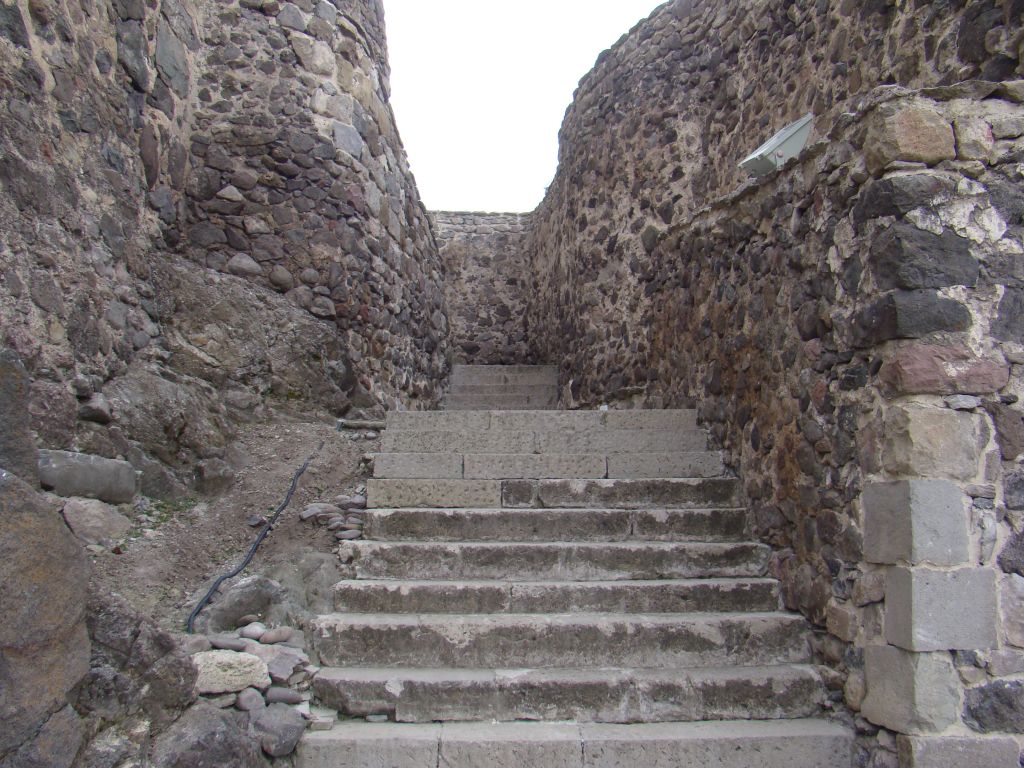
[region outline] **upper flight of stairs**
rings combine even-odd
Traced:
[[[444,401],[444,409],[449,410],[478,410],[485,409],[522,410],[544,410],[557,408],[557,392],[558,370],[556,366],[484,366],[454,365],[452,371],[449,390]]]
[[[779,611],[778,584],[766,575],[770,550],[749,539],[737,481],[725,475],[721,454],[709,450],[692,411],[562,411],[525,409],[524,396],[555,404],[555,369],[456,367],[457,383],[489,381],[487,394],[464,393],[447,411],[392,413],[369,485],[364,540],[340,545],[344,579],[334,587],[334,612],[311,621],[311,644],[324,668],[313,682],[317,700],[347,716],[333,730],[307,734],[299,748],[295,768],[395,767],[400,768],[683,766],[817,768],[850,766],[851,733],[821,718],[824,685],[809,656],[809,627],[801,617]],[[504,409],[463,410],[464,398],[480,396]],[[384,715],[388,723],[358,719]]]

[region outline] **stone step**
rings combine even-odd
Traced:
[[[543,582],[349,580],[340,582],[334,586],[334,609],[343,613],[658,613],[772,611],[779,608],[778,581],[766,578],[730,578],[632,581]]]
[[[528,543],[462,542],[390,542],[357,540],[341,543],[339,551],[343,577],[360,579],[493,579],[515,581],[581,581],[752,577],[765,575],[771,549],[761,543],[690,543],[640,542],[590,543],[534,542]]]
[[[295,768],[343,768],[354,765],[375,768],[569,768],[679,768],[686,765],[713,768],[846,768],[852,761],[853,733],[840,725],[813,719],[774,721],[713,721],[700,723],[616,724],[495,723],[375,724],[355,721],[339,723],[333,730],[305,733],[296,754]]]
[[[418,453],[441,452],[451,453],[522,454],[536,453],[555,454],[600,454],[607,455],[657,453],[703,452],[708,448],[707,433],[697,429],[659,430],[593,428],[586,430],[543,431],[511,429],[450,430],[446,429],[387,429],[383,436],[382,451],[392,453]],[[453,415],[478,415],[476,411],[452,411]],[[552,415],[560,414],[560,411],[551,411]]]
[[[725,470],[720,452],[698,452],[627,454],[550,454],[528,453],[495,454],[483,453],[381,453],[374,456],[374,476],[379,478],[436,479],[505,479],[610,478],[617,479],[698,477],[720,476]]]
[[[638,410],[592,410],[560,410],[554,413],[544,410],[533,412],[527,410],[501,411],[488,410],[453,413],[445,411],[391,411],[386,415],[387,429],[466,431],[494,429],[518,431],[550,431],[607,429],[612,430],[683,431],[697,429],[696,411],[691,409]]]
[[[593,541],[605,542],[637,540],[663,541],[740,541],[746,538],[746,511],[740,508],[631,510],[613,509],[407,509],[373,509],[365,511],[365,536],[372,540],[437,541],[518,541],[522,542]]]
[[[452,385],[473,384],[508,383],[517,384],[542,384],[556,387],[558,380],[558,366],[483,366],[453,365],[450,380]]]
[[[528,395],[508,395],[500,393],[488,394],[456,394],[447,394],[443,401],[443,408],[447,411],[473,411],[477,410],[524,411],[535,412],[541,410],[553,410],[557,408],[557,397],[555,393]]]
[[[739,667],[653,670],[647,669],[453,669],[326,668],[314,678],[314,692],[321,703],[347,716],[388,715],[393,721],[411,723],[478,720],[505,721],[564,721],[618,723],[645,723],[674,721],[787,719],[818,715],[823,697],[822,681],[811,666],[795,665],[782,667]]]
[[[529,508],[701,508],[737,505],[739,488],[738,482],[732,478],[589,479],[542,479],[482,480],[458,479],[394,479],[370,478],[367,482],[368,504],[370,508],[424,507],[435,508]]]
[[[506,382],[500,383],[453,383],[448,391],[448,395],[502,395],[511,397],[518,396],[538,396],[548,398],[557,398],[557,386],[549,383],[529,384]]]
[[[809,662],[809,630],[804,618],[783,613],[741,613],[639,614],[483,614],[461,615],[423,614],[327,614],[314,617],[310,623],[312,645],[324,666],[503,668],[559,668],[630,667],[657,669],[695,667],[766,666]]]

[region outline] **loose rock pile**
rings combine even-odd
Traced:
[[[360,487],[355,494],[337,496],[333,503],[320,502],[308,505],[300,514],[300,520],[311,521],[318,525],[326,526],[337,541],[348,541],[362,538],[365,518],[361,513],[366,507],[367,500],[364,486]]]

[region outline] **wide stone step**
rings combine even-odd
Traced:
[[[455,365],[452,370],[450,379],[452,386],[464,385],[505,383],[512,384],[538,384],[556,386],[558,381],[558,368],[554,366],[477,366]]]
[[[515,581],[581,581],[743,577],[762,576],[766,571],[771,549],[760,543],[677,543],[655,542],[581,543],[405,542],[357,541],[341,543],[339,551],[342,575],[359,579],[493,579]]]
[[[521,453],[500,454],[484,453],[379,453],[374,456],[374,476],[380,478],[435,479],[512,479],[605,478],[622,479],[645,478],[712,477],[723,474],[724,466],[721,452],[699,451],[675,453],[613,454],[555,454]]]
[[[321,703],[348,716],[387,715],[396,722],[419,723],[478,720],[514,721],[573,720],[580,722],[637,723],[738,719],[745,720],[800,718],[819,714],[824,690],[818,673],[810,666],[793,665],[782,667],[742,667],[657,670],[639,669],[446,669],[331,668],[320,670],[314,681],[314,692]]]
[[[334,586],[334,610],[344,613],[658,613],[773,611],[779,608],[778,583],[772,578],[727,578],[717,579],[644,580],[569,582],[537,582],[393,580],[349,580],[340,582]]]
[[[443,411],[391,411],[385,416],[388,430],[437,430],[460,431],[486,430],[539,431],[546,432],[572,430],[632,430],[665,431],[693,430],[697,428],[696,411],[691,409],[661,410],[580,410],[572,411],[560,410],[554,413],[544,410],[533,412],[526,410],[501,411],[497,410],[465,411],[454,413]]]
[[[325,666],[500,668],[516,667],[537,668],[631,667],[656,669],[716,666],[762,666],[809,662],[808,629],[802,617],[779,613],[750,613],[664,614],[475,614],[471,615],[333,614],[317,616],[310,622],[312,646]]]
[[[441,508],[497,507],[520,508],[654,508],[736,506],[739,488],[738,482],[732,478],[590,479],[522,479],[500,480],[438,479],[393,479],[371,478],[367,482],[368,504],[370,508],[420,507]]]
[[[365,536],[373,540],[468,541],[518,541],[522,542],[595,541],[606,542],[636,540],[669,541],[738,541],[746,538],[746,511],[740,508],[683,509],[432,509],[403,508],[399,509],[370,509],[365,512]]]
[[[328,731],[308,732],[299,744],[294,768],[347,768],[352,765],[373,768],[545,768],[680,768],[684,766],[715,768],[845,768],[851,764],[853,734],[840,725],[809,719],[776,721],[723,721],[649,724],[461,723],[417,724],[345,722]]]

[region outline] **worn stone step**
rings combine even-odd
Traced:
[[[692,409],[639,410],[560,410],[554,413],[544,410],[533,412],[527,410],[501,411],[487,410],[452,413],[447,411],[391,411],[386,415],[387,429],[465,431],[494,429],[518,431],[611,430],[688,431],[697,429],[696,411]]]
[[[708,438],[705,431],[695,428],[661,429],[601,428],[575,430],[571,429],[536,432],[536,451],[542,453],[567,453],[582,452],[612,454],[634,454],[639,453],[704,451],[708,449]]]
[[[397,722],[419,723],[478,720],[508,721],[573,720],[580,722],[630,723],[732,719],[743,720],[801,718],[819,714],[824,690],[818,673],[808,665],[785,666],[678,669],[451,669],[329,668],[319,671],[314,681],[314,692],[321,703],[347,716],[387,715]]]
[[[383,435],[382,451],[393,453],[455,453],[459,454],[482,453],[498,454],[537,453],[537,434],[532,431],[450,430],[421,429],[409,430],[399,430],[387,429]],[[477,412],[456,412],[452,415],[464,415]]]
[[[607,477],[613,479],[668,478],[689,477],[712,477],[721,476],[725,471],[723,453],[716,451],[686,451],[684,452],[669,452],[610,454],[607,458]]]
[[[370,613],[659,613],[773,611],[779,608],[778,582],[767,578],[728,578],[724,579],[703,579],[564,582],[443,581],[347,580],[334,586],[334,607],[337,612]]]
[[[738,481],[732,478],[660,478],[654,479],[554,479],[502,480],[502,506],[512,508],[530,507],[547,508],[653,508],[737,506],[740,487]]]
[[[746,511],[739,508],[681,509],[427,509],[406,508],[402,509],[372,509],[365,512],[365,535],[371,540],[442,541],[521,541],[525,542],[658,540],[663,541],[737,541],[746,539]]]
[[[464,460],[464,476],[469,479],[546,478],[604,478],[607,474],[607,458],[602,454],[466,454]]]
[[[357,540],[341,543],[339,552],[343,577],[362,579],[491,579],[525,581],[580,581],[742,577],[762,576],[767,568],[771,549],[760,543],[677,543],[655,542],[575,543],[550,542],[512,543],[480,542],[388,542]]]
[[[400,479],[370,478],[367,482],[368,504],[370,508],[422,507],[437,508],[497,507],[520,508],[681,508],[737,506],[739,486],[734,478],[584,479],[508,479],[504,480],[436,479]]]
[[[453,723],[419,724],[343,722],[330,731],[306,732],[295,756],[295,768],[344,768],[355,765],[370,768],[546,768],[679,768],[686,766],[716,768],[845,768],[852,763],[853,733],[842,726],[814,719],[771,721],[714,721],[698,723],[616,724],[530,723]]]
[[[763,666],[809,662],[808,628],[803,618],[784,613],[741,613],[643,614],[488,614],[457,615],[425,614],[330,614],[317,616],[310,622],[312,646],[325,666],[500,668],[513,667],[546,668],[631,667],[657,669],[712,666]]]
[[[557,397],[552,394],[541,395],[469,394],[448,394],[443,401],[443,408],[447,411],[472,411],[476,410],[513,411],[525,411],[534,412],[546,410],[553,410],[557,408]]]
[[[411,429],[387,430],[383,436],[382,451],[400,453],[404,452],[419,453],[430,452],[508,454],[536,453],[557,454],[601,454],[605,455],[661,453],[702,452],[707,450],[707,434],[697,429],[663,430],[627,430],[596,428],[589,430],[567,430],[560,432],[539,432],[534,430],[502,429]],[[476,411],[451,411],[453,415],[478,415]]]
[[[453,365],[450,380],[453,386],[465,384],[483,384],[498,383],[558,385],[558,366],[479,366]]]
[[[488,383],[460,383],[453,383],[448,391],[448,395],[489,395],[522,396],[538,396],[546,398],[557,398],[557,386],[549,383],[541,383],[537,384],[512,382]]]

